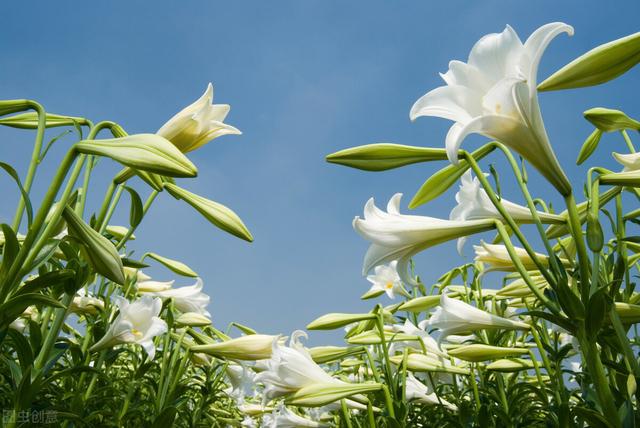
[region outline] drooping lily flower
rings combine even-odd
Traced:
[[[397,261],[394,260],[387,265],[381,265],[375,266],[373,275],[368,275],[367,280],[372,283],[369,293],[382,291],[386,293],[389,298],[394,299],[396,293],[408,297],[409,295],[402,285],[402,281],[397,271]]]
[[[459,204],[451,210],[450,220],[465,221],[463,220],[495,219],[502,220],[502,217],[483,188],[478,178],[473,176],[471,170],[468,170],[461,178],[460,190],[456,194],[455,199]],[[511,217],[518,223],[534,223],[534,218],[529,208],[514,203],[502,198],[500,203]],[[566,221],[561,217],[556,215],[538,211],[537,213],[542,223],[563,223]],[[458,238],[458,252],[461,253],[466,237]]]
[[[158,317],[162,308],[162,303],[161,299],[146,295],[131,303],[121,296],[114,296],[112,299],[119,308],[120,312],[112,323],[104,336],[97,343],[92,346],[91,351],[96,351],[119,344],[126,343],[136,343],[142,346],[152,361],[155,355],[155,348],[153,342],[153,338],[168,331],[167,323]]]
[[[230,110],[230,106],[225,104],[213,104],[213,87],[210,82],[205,92],[199,99],[176,114],[158,130],[157,134],[172,142],[181,152],[186,153],[198,148],[218,137],[229,134],[242,134],[238,129],[223,122]]]
[[[439,397],[425,385],[416,378],[412,373],[408,372],[406,379],[406,399],[410,402],[415,402],[428,405],[441,405],[452,411],[456,411],[458,410],[456,406]]]
[[[281,405],[275,409],[271,415],[265,415],[262,422],[262,426],[270,428],[295,428],[308,427],[313,428],[328,427],[329,425],[317,422],[294,413],[285,406]]]
[[[202,292],[203,282],[199,277],[194,285],[151,292],[144,294],[148,294],[162,298],[164,300],[172,298],[175,306],[179,311],[184,313],[191,312],[199,313],[209,318],[212,316],[206,308],[209,303],[210,298],[207,294]]]
[[[266,370],[257,374],[254,381],[264,383],[263,399],[265,404],[274,399],[297,391],[307,386],[318,384],[331,384],[346,385],[346,383],[334,378],[322,369],[318,364],[314,362],[309,352],[300,342],[301,337],[307,337],[305,332],[298,330],[293,332],[288,346],[279,342],[277,338],[273,340],[271,359],[266,361]]]
[[[407,319],[404,324],[397,324],[392,326],[393,331],[418,337],[422,345],[418,341],[396,342],[392,342],[390,353],[393,354],[393,351],[398,351],[404,349],[404,347],[409,347],[423,352],[423,345],[425,350],[441,357],[446,357],[447,355],[440,349],[436,340],[432,338],[428,332],[423,329],[427,322],[428,321],[423,321],[417,326]]]
[[[519,321],[510,320],[490,313],[477,308],[459,300],[449,297],[445,291],[442,295],[440,304],[430,318],[427,324],[430,328],[436,328],[441,330],[440,342],[450,334],[470,333],[479,330],[504,329],[527,330],[531,327],[527,324]]]
[[[399,210],[402,193],[397,193],[389,200],[386,213],[375,206],[373,198],[369,199],[364,208],[364,220],[357,216],[352,223],[354,228],[361,236],[372,242],[366,254],[363,266],[363,276],[374,267],[397,259],[397,271],[404,282],[408,284],[416,284],[407,271],[409,260],[416,254],[434,245],[461,237],[488,230],[494,227],[494,220],[480,220],[458,221],[446,220],[430,217],[401,214]]]
[[[544,25],[536,30],[523,44],[514,30],[508,25],[502,33],[487,34],[472,47],[467,63],[451,60],[447,73],[441,75],[446,84],[431,91],[415,102],[409,115],[413,121],[419,116],[435,116],[455,121],[446,138],[446,147],[449,158],[453,163],[458,163],[458,149],[468,134],[477,133],[499,141],[510,147],[527,160],[564,195],[571,193],[571,187],[549,142],[543,122],[537,95],[537,69],[543,53],[553,38],[564,32],[573,35],[573,28],[566,24],[557,22]]]

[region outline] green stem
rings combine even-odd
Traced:
[[[341,401],[341,405],[342,417],[345,422],[346,427],[348,428],[352,428],[350,413],[347,407],[346,401],[347,400],[343,399]]]
[[[143,207],[143,217],[147,213],[150,207],[159,193],[157,190],[152,190]],[[130,227],[124,237],[120,240],[116,246],[118,250],[122,248],[133,234],[137,228],[138,224],[134,227]]]
[[[70,294],[65,294],[61,302],[64,306],[64,308],[58,308],[55,310],[54,317],[51,327],[46,334],[44,342],[34,364],[34,375],[37,375],[44,366],[54,345],[64,321],[67,315],[68,307],[73,299],[74,296]]]
[[[29,107],[37,113],[38,117],[38,124],[36,136],[29,167],[27,173],[23,186],[26,193],[28,195],[34,180],[37,168],[40,162],[40,155],[46,127],[46,113],[42,105],[34,101],[27,101]],[[21,195],[15,214],[12,226],[13,230],[17,233],[21,223],[26,201]]]
[[[573,193],[572,193],[565,197],[565,201],[567,206],[569,221],[569,228],[575,244],[577,251],[580,274],[580,282],[583,302],[586,306],[589,296],[589,260],[582,232],[582,228],[578,212]]]

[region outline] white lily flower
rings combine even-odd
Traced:
[[[223,122],[230,110],[230,106],[225,104],[213,104],[213,87],[210,82],[205,92],[199,99],[176,114],[158,130],[157,134],[172,142],[181,152],[186,153],[198,148],[218,137],[229,134],[242,134],[238,129]]]
[[[458,203],[452,210],[450,214],[450,220],[463,221],[468,220],[491,219],[503,220],[503,218],[493,204],[477,177],[473,177],[471,170],[468,170],[461,178],[460,190],[456,194],[455,198]],[[500,203],[511,217],[518,223],[533,223],[534,219],[528,207],[519,205],[502,198]],[[565,219],[556,215],[538,211],[537,213],[542,223],[563,223]],[[458,252],[462,254],[462,248],[467,238],[463,237],[458,239]]]
[[[410,335],[417,336],[426,350],[435,354],[441,357],[447,357],[447,354],[440,349],[436,340],[432,338],[428,332],[424,330],[424,327],[428,321],[423,321],[417,326],[407,319],[404,324],[397,324],[392,326],[393,331]],[[393,354],[393,351],[399,351],[407,347],[420,351],[424,351],[422,347],[417,341],[408,341],[406,342],[392,342],[390,353]]]
[[[325,427],[329,427],[329,425],[317,422],[294,413],[285,406],[281,405],[275,409],[271,415],[264,415],[262,426],[270,428],[292,428],[309,427],[314,428]]]
[[[245,416],[243,420],[240,422],[240,426],[248,428],[255,428],[259,426],[257,424],[253,418],[249,416]]]
[[[624,167],[622,172],[636,171],[640,169],[640,153],[636,153],[622,154],[613,152],[612,154],[615,160],[619,163]]]
[[[244,402],[244,398],[248,396],[251,397],[255,396],[255,373],[244,365],[240,364],[228,364],[226,370],[227,377],[231,386],[224,391],[233,398],[240,404]]]
[[[27,330],[28,326],[26,320],[28,319],[36,321],[38,314],[37,308],[34,306],[28,306],[21,315],[9,324],[9,328],[13,329],[19,332],[24,334]]]
[[[202,292],[203,282],[199,277],[194,285],[175,288],[171,288],[163,290],[145,293],[162,298],[164,300],[171,298],[173,301],[176,308],[182,313],[193,312],[201,314],[211,319],[211,315],[206,308],[209,303],[210,298],[207,294]]]
[[[95,351],[110,347],[118,344],[127,343],[136,343],[142,346],[152,361],[155,355],[155,348],[153,342],[153,338],[168,331],[167,323],[158,317],[162,308],[162,302],[160,298],[154,298],[148,294],[135,301],[131,302],[120,296],[115,296],[111,298],[119,308],[119,314],[112,323],[102,339],[92,346],[91,351]]]
[[[440,342],[451,334],[456,334],[472,332],[477,330],[504,329],[529,330],[530,326],[525,323],[504,318],[479,309],[464,302],[450,297],[444,292],[441,297],[440,305],[436,309],[429,319],[427,325],[431,328],[436,328],[441,330]]]
[[[69,307],[70,312],[78,314],[95,314],[104,309],[104,303],[101,299],[97,298],[86,292],[85,288],[80,288],[77,292],[72,301]]]
[[[402,281],[397,271],[397,261],[394,260],[387,265],[381,265],[375,266],[373,275],[368,275],[367,280],[372,283],[369,293],[370,292],[384,291],[390,299],[394,299],[396,294],[396,293],[408,297],[409,295],[402,285]]]
[[[346,383],[334,378],[322,369],[318,364],[314,362],[309,352],[299,341],[300,337],[308,338],[305,332],[298,330],[293,332],[288,346],[279,342],[278,338],[273,339],[271,358],[265,361],[267,370],[258,373],[254,380],[264,384],[263,398],[264,404],[274,399],[297,391],[304,387],[320,383],[345,385]]]
[[[430,405],[441,405],[452,411],[456,411],[458,410],[456,406],[448,402],[442,398],[440,398],[425,385],[416,378],[412,373],[408,372],[406,379],[406,400],[410,402],[415,402]]]
[[[446,138],[446,146],[449,159],[454,163],[458,163],[458,150],[462,142],[469,134],[478,133],[506,144],[525,158],[536,168],[563,194],[569,194],[571,187],[548,140],[542,119],[537,94],[537,69],[543,53],[553,38],[564,32],[573,35],[573,28],[566,24],[557,22],[544,25],[536,30],[523,44],[514,30],[508,25],[501,34],[495,33],[484,36],[472,47],[467,63],[451,60],[447,73],[441,75],[446,84],[431,91],[415,102],[409,115],[413,121],[419,116],[435,116],[455,121]]]
[[[364,208],[364,220],[357,216],[352,223],[354,228],[361,236],[372,242],[366,254],[363,267],[363,276],[374,267],[397,259],[397,272],[406,284],[415,284],[408,272],[408,264],[411,257],[429,247],[457,238],[488,230],[494,227],[494,220],[451,221],[430,217],[401,214],[399,210],[402,193],[397,193],[389,200],[386,213],[375,206],[373,198],[369,199]]]

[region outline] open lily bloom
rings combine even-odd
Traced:
[[[261,426],[272,428],[289,428],[308,427],[312,428],[329,427],[329,425],[317,422],[294,413],[285,406],[281,404],[278,408],[274,409],[273,413],[264,417]]]
[[[402,285],[402,281],[397,271],[397,261],[393,260],[389,265],[381,265],[375,266],[374,273],[373,275],[368,275],[367,280],[372,283],[369,293],[382,291],[386,293],[389,298],[394,299],[396,294],[396,293],[405,296],[409,296],[409,295]]]
[[[490,313],[448,296],[445,291],[441,297],[440,304],[431,316],[426,324],[431,328],[438,328],[441,332],[440,341],[452,334],[465,334],[479,330],[504,329],[527,330],[530,328],[528,324],[518,321],[507,319]]]
[[[162,308],[162,302],[160,298],[156,298],[146,295],[131,303],[121,296],[115,296],[111,298],[119,308],[120,312],[112,323],[102,339],[92,346],[91,351],[96,351],[123,343],[136,343],[142,346],[145,351],[148,355],[149,359],[153,359],[155,355],[155,348],[153,342],[154,337],[165,333],[168,329],[167,324],[163,320],[158,317]]]
[[[472,47],[467,63],[451,60],[447,73],[441,75],[446,84],[431,91],[415,102],[409,115],[413,121],[419,116],[435,116],[455,121],[446,138],[446,147],[449,158],[453,163],[458,163],[458,149],[468,134],[477,133],[499,141],[510,147],[526,159],[563,194],[570,194],[571,187],[548,140],[542,119],[537,94],[537,71],[541,57],[551,40],[561,33],[573,34],[573,27],[563,23],[549,23],[537,29],[523,44],[514,30],[508,25],[502,33],[487,34]]]
[[[455,199],[459,204],[451,210],[450,220],[464,221],[465,220],[474,220],[491,218],[502,220],[502,217],[483,188],[478,178],[473,176],[471,170],[468,170],[461,178],[460,190],[456,194]],[[529,208],[519,205],[502,198],[500,203],[511,217],[518,223],[534,223],[534,218]],[[565,223],[564,219],[557,215],[538,211],[537,213],[540,219],[544,223]],[[462,254],[462,248],[466,240],[466,236],[458,239],[458,252]]]
[[[410,402],[415,402],[428,405],[442,405],[448,409],[454,411],[458,410],[456,406],[439,397],[425,385],[416,378],[412,373],[408,372],[406,379],[406,399]]]
[[[273,340],[272,356],[266,362],[266,370],[257,374],[254,381],[264,383],[263,399],[265,404],[274,399],[297,391],[304,387],[316,384],[338,384],[345,385],[346,383],[334,378],[322,369],[312,358],[308,351],[300,342],[300,337],[307,337],[305,332],[298,330],[293,332],[288,346],[279,342],[278,337]]]
[[[226,372],[230,385],[231,386],[224,391],[236,400],[237,402],[241,404],[247,396],[251,397],[255,396],[255,373],[244,365],[240,364],[228,364],[226,368]]]
[[[397,259],[397,271],[403,281],[408,284],[416,284],[408,272],[408,264],[411,257],[429,247],[451,240],[476,233],[489,230],[494,227],[494,219],[459,221],[445,220],[431,217],[400,214],[399,210],[402,193],[396,193],[390,200],[387,206],[387,213],[376,207],[373,198],[369,199],[364,208],[364,220],[357,216],[353,222],[353,227],[357,232],[371,243],[364,260],[363,269],[363,276],[374,267]]]
[[[196,149],[218,137],[229,134],[242,134],[238,129],[223,122],[230,110],[230,106],[225,104],[213,104],[213,87],[210,82],[205,92],[199,99],[176,114],[158,130],[157,134],[172,142],[181,152],[185,153]]]
[[[162,298],[163,300],[172,298],[175,306],[179,311],[184,313],[193,312],[201,314],[209,318],[212,316],[206,308],[209,303],[210,297],[206,293],[202,292],[203,284],[201,279],[197,278],[194,285],[175,288],[171,288],[159,291],[144,293]]]

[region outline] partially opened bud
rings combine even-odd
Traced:
[[[146,171],[163,175],[177,177],[193,177],[197,175],[197,167],[169,141],[162,137],[154,134],[137,134],[114,139],[84,140],[75,145],[76,150],[81,153],[109,157],[118,162],[133,169]]]
[[[35,112],[27,112],[1,119],[0,120],[0,125],[2,125],[22,129],[37,129],[39,120],[38,114]],[[88,123],[87,119],[79,117],[73,117],[49,113],[46,113],[46,123],[45,127],[49,128],[65,126],[74,126],[87,125]]]
[[[450,356],[463,360],[473,362],[477,362],[526,354],[530,351],[525,348],[512,348],[492,346],[483,344],[470,344],[451,349],[447,351]]]
[[[575,88],[597,85],[607,82],[624,73],[640,61],[640,32],[633,34],[599,46],[582,55],[553,74],[538,86],[538,91],[544,91]]]
[[[322,316],[311,322],[306,328],[310,330],[331,330],[343,327],[350,324],[361,321],[374,319],[378,316],[372,313],[362,314],[331,313],[330,313]]]
[[[72,209],[66,206],[62,214],[66,221],[70,235],[78,240],[81,244],[81,251],[89,263],[96,272],[108,279],[119,284],[124,284],[125,279],[122,261],[114,245],[106,238],[86,224]]]
[[[189,312],[181,314],[177,319],[176,323],[180,325],[194,327],[201,327],[206,326],[211,324],[211,320],[205,316],[199,313],[195,312]]]
[[[231,234],[247,241],[252,242],[253,238],[251,234],[240,218],[230,209],[223,205],[190,192],[172,183],[166,183],[165,188],[175,198],[183,200],[193,207],[209,221],[221,229]]]
[[[226,341],[212,344],[198,345],[192,347],[191,352],[202,352],[220,358],[224,358],[242,360],[254,360],[267,359],[271,357],[273,343],[277,336],[258,334],[244,336]]]
[[[198,277],[198,274],[185,264],[179,261],[164,257],[159,255],[155,253],[147,253],[146,255],[157,261],[166,267],[173,272],[186,277]]]
[[[534,368],[533,360],[515,358],[513,359],[501,359],[487,365],[486,369],[490,371],[507,372],[513,372],[524,371],[529,370]]]
[[[609,132],[618,131],[626,129],[631,129],[636,130],[640,129],[640,122],[628,117],[623,111],[604,108],[594,108],[584,112],[584,117],[594,125],[595,127],[604,132]]]
[[[138,280],[136,286],[138,293],[152,293],[164,291],[171,289],[174,282],[173,280],[164,282],[160,281],[146,280],[142,281]]]
[[[331,163],[339,164],[363,170],[374,171],[381,171],[396,168],[414,163],[438,160],[447,160],[446,150],[442,149],[409,146],[403,145],[383,143],[348,148],[334,153],[327,156],[326,160]]]
[[[301,388],[289,396],[284,402],[289,405],[308,407],[320,407],[340,400],[349,397],[360,394],[382,390],[382,385],[378,383],[352,384],[344,383],[317,383],[312,385]]]

